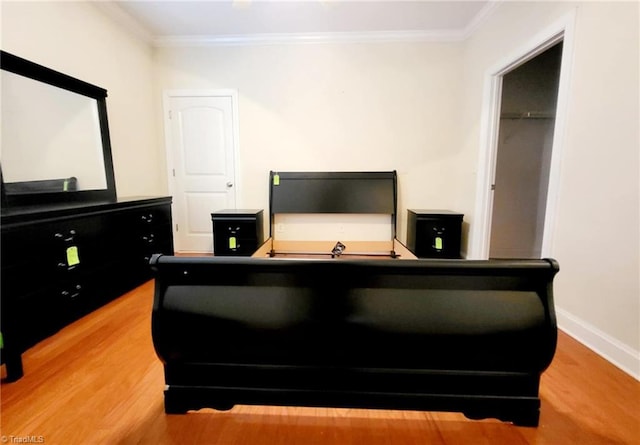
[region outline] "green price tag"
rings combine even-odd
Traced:
[[[278,174],[275,174],[273,177],[273,184],[274,186],[278,186],[280,183],[280,179]]]
[[[229,240],[229,248],[232,249],[236,249],[237,245],[236,241],[236,237],[230,237]]]
[[[435,248],[438,250],[442,250],[443,246],[443,241],[441,237],[436,237],[435,240]]]
[[[68,266],[74,266],[80,263],[79,255],[77,246],[72,246],[67,248],[66,253]]]

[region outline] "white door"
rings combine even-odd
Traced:
[[[235,155],[237,144],[237,117],[236,109],[237,97],[233,92],[205,95],[170,93],[166,96],[167,120],[168,162],[173,204],[175,250],[185,252],[213,252],[213,243],[211,213],[217,210],[236,208],[235,163]]]

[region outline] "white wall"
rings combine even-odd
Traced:
[[[639,169],[639,31],[637,3],[603,2],[570,3],[560,2],[504,2],[465,45],[465,119],[462,127],[467,137],[460,164],[465,179],[458,191],[461,197],[460,210],[469,212],[473,207],[476,194],[475,185],[481,122],[478,118],[483,108],[483,84],[487,71],[571,11],[575,11],[575,35],[566,113],[566,130],[564,135],[556,223],[553,229],[551,253],[559,262],[561,269],[556,281],[555,290],[560,325],[640,378],[640,351]]]
[[[451,178],[460,144],[458,117],[461,98],[459,87],[462,77],[460,44],[394,43],[371,43],[325,44],[317,43],[218,47],[158,48],[157,60],[159,72],[157,96],[165,89],[202,89],[231,88],[239,91],[240,155],[241,194],[238,205],[247,208],[268,208],[268,171],[398,170],[400,219],[398,230],[399,238],[406,237],[406,208],[444,208],[452,205],[456,187]]]
[[[158,48],[155,66],[151,48],[122,31],[87,3],[2,3],[2,49],[109,89],[108,106],[119,194],[153,194],[167,192],[160,100],[162,89],[229,88],[239,89],[241,206],[266,208],[268,170],[399,170],[400,212],[410,208],[448,208],[465,213],[465,221],[473,225],[485,75],[487,70],[568,12],[575,10],[575,35],[559,193],[551,253],[562,266],[554,288],[561,326],[640,377],[640,336],[639,131],[638,4],[633,2],[502,2],[469,41],[457,43],[322,44],[204,48]],[[154,90],[149,80],[155,69],[157,77]],[[407,233],[402,214],[400,237]]]
[[[3,50],[96,85],[108,90],[107,105],[117,190],[118,196],[156,195],[166,193],[163,165],[164,152],[158,136],[158,123],[155,112],[157,105],[153,88],[153,49],[115,24],[93,5],[87,2],[1,2],[1,45]]]

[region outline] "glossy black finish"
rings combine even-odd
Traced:
[[[0,182],[0,191],[2,195],[2,203],[4,207],[19,207],[31,205],[45,205],[55,203],[80,203],[116,200],[116,190],[106,104],[107,90],[11,54],[0,50],[0,69],[60,88],[95,99],[97,108],[100,127],[100,135],[102,143],[106,183],[106,188],[101,190],[59,191],[52,191],[37,193],[7,193],[4,182]]]
[[[173,254],[170,198],[152,198],[123,200],[79,206],[59,205],[26,207],[3,210],[1,221],[1,305],[1,325],[5,343],[1,358],[7,366],[8,380],[15,380],[22,375],[20,356],[22,352],[78,318],[151,278],[148,262],[153,253]]]
[[[494,417],[524,425],[537,425],[540,403],[538,396],[539,377],[554,357],[557,333],[552,286],[558,266],[554,260],[491,261],[425,260],[279,260],[248,258],[197,258],[154,256],[151,262],[156,279],[152,324],[153,344],[166,369],[165,410],[171,414],[204,407],[227,409],[236,404],[265,404],[461,411],[472,418]]]
[[[214,255],[219,256],[251,256],[264,241],[263,209],[228,209],[217,211],[211,214],[213,234]]]
[[[391,215],[394,239],[395,235],[397,200],[397,175],[395,171],[385,172],[272,172],[270,174],[270,220],[273,225],[273,215],[281,213],[313,214],[324,213],[381,214]]]
[[[418,258],[433,258],[452,259],[461,258],[461,237],[463,214],[445,210],[421,210],[407,209],[407,246]]]

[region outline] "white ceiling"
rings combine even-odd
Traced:
[[[313,0],[284,1],[248,0],[169,1],[163,0],[126,0],[122,1],[97,2],[102,9],[149,40],[159,44],[188,39],[205,39],[222,41],[230,37],[243,38],[270,35],[370,34],[381,33],[385,34],[435,36],[443,40],[459,40],[469,35],[472,29],[496,2],[486,0],[466,1],[450,0],[446,1],[424,0],[403,1]]]

